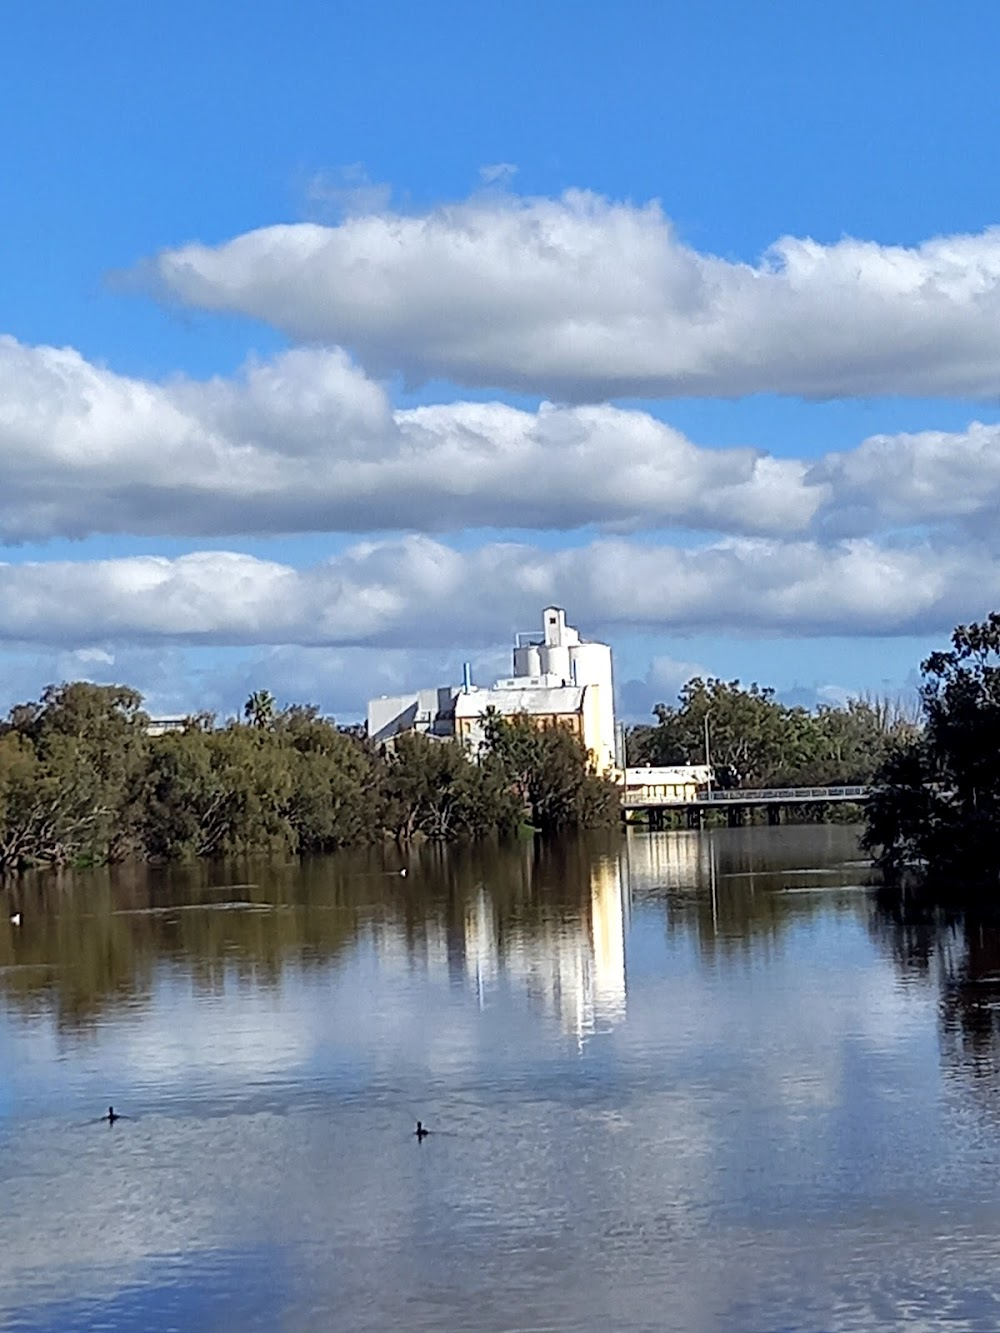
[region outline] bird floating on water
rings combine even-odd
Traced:
[[[113,1106],[109,1106],[107,1116],[102,1117],[102,1121],[106,1121],[110,1124],[114,1124],[119,1119],[123,1117],[115,1112]]]
[[[22,916],[20,912],[16,912],[10,916],[11,925],[20,926],[22,922]]]
[[[419,1119],[416,1124],[416,1128],[414,1133],[420,1142],[425,1137],[431,1132],[427,1128],[423,1126],[422,1122]]]
[[[404,868],[400,869],[399,874],[402,878],[407,876],[407,870],[404,866]]]

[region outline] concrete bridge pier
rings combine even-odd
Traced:
[[[779,826],[782,822],[782,807],[779,805],[772,805],[767,807],[768,826]]]

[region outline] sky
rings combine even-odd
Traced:
[[[134,684],[154,714],[237,710],[253,688],[356,720],[371,696],[457,680],[467,659],[479,684],[507,673],[512,635],[539,626],[542,606],[559,603],[585,636],[613,644],[620,714],[640,720],[695,673],[758,681],[805,705],[913,691],[921,659],[962,623],[1000,606],[1000,219],[996,210],[999,11],[972,0],[851,0],[820,6],[793,0],[573,0],[460,0],[265,3],[19,0],[6,8],[0,67],[0,710],[69,678]]]

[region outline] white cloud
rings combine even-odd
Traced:
[[[332,171],[317,172],[306,182],[305,199],[311,215],[340,217],[382,211],[389,207],[392,191],[388,184],[372,181],[363,164],[354,163]]]
[[[554,200],[486,193],[423,215],[407,216],[382,208],[329,227],[311,224],[271,226],[214,246],[191,244],[163,252],[140,267],[135,280],[183,304],[259,317],[297,338],[346,345],[375,373],[400,371],[413,381],[447,378],[461,384],[525,390],[579,402],[618,396],[734,395],[771,392],[821,397],[887,394],[989,396],[1000,392],[1000,230],[935,238],[909,248],[847,238],[825,245],[808,238],[780,237],[755,265],[696,251],[679,240],[658,204],[616,203],[590,193],[571,191]]]
[[[513,181],[518,169],[516,165],[508,162],[495,163],[482,165],[479,169],[479,177],[484,186],[507,186]]]
[[[673,703],[684,683],[697,676],[706,677],[713,674],[710,669],[695,661],[685,661],[665,655],[658,655],[650,663],[642,678],[619,679],[616,684],[617,707],[620,720],[648,722],[654,706],[661,702]]]
[[[173,558],[138,556],[99,561],[29,563],[0,566],[0,626],[7,641],[96,646],[157,641],[222,645],[279,644],[412,647],[486,646],[536,620],[539,606],[555,601],[571,607],[576,620],[606,634],[632,629],[649,632],[746,631],[797,636],[848,634],[886,635],[943,632],[957,619],[975,616],[1000,599],[1000,559],[981,546],[884,545],[857,538],[826,547],[810,542],[727,540],[692,550],[609,539],[557,553],[523,544],[495,543],[464,553],[424,536],[361,542],[342,554],[304,570],[243,554],[209,551]]]
[[[571,529],[594,524],[608,530],[675,527],[750,536],[839,538],[922,524],[959,524],[973,533],[990,534],[1000,502],[1000,426],[974,423],[964,432],[871,437],[856,448],[813,461],[778,458],[753,448],[704,449],[649,414],[606,405],[522,410],[504,404],[459,402],[394,411],[384,391],[337,349],[300,348],[246,367],[236,379],[148,381],[123,377],[85,360],[75,350],[27,346],[0,336],[0,542],[82,536],[97,532],[167,535],[399,530],[443,532],[475,527]]]
[[[973,422],[964,433],[930,431],[913,434],[872,436],[853,451],[832,453],[815,463],[806,474],[807,484],[818,486],[826,493],[818,516],[817,527],[823,532],[839,535],[922,524],[955,523],[986,534],[995,531],[1000,502],[1000,426]]]
[[[0,337],[0,540],[14,541],[103,532],[206,534],[395,529],[438,531],[480,526],[573,528],[587,523],[654,526],[670,524],[768,534],[803,528],[823,496],[822,487],[804,487],[804,463],[776,460],[753,449],[706,450],[646,414],[601,407],[523,411],[498,403],[460,403],[393,412],[384,391],[337,350],[295,349],[265,363],[251,362],[238,379],[174,380],[162,385],[120,376],[88,362],[72,349],[33,348]]]

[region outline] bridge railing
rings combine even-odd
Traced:
[[[863,785],[838,786],[755,789],[733,789],[705,791],[699,794],[698,799],[716,802],[754,799],[765,800],[812,800],[835,799],[843,800],[867,796],[868,788]]]
[[[627,790],[623,792],[622,801],[624,806],[648,807],[657,806],[674,806],[679,807],[709,804],[769,804],[861,800],[866,799],[870,791],[867,786],[859,784],[834,786],[754,789],[725,789],[701,790],[690,796],[653,796]]]

